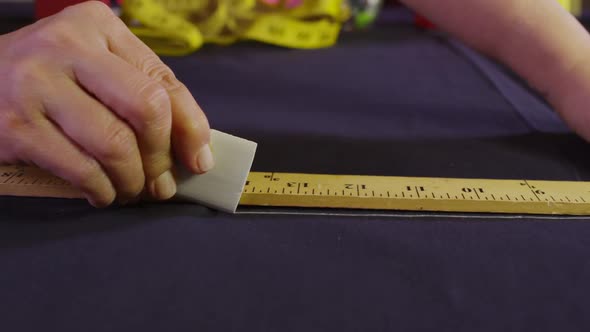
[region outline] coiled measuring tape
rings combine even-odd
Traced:
[[[590,215],[590,182],[574,181],[509,180],[378,176],[250,172],[239,202],[241,206],[323,208],[455,212],[535,214],[552,215]],[[30,167],[0,166],[0,195],[34,197],[73,198],[83,198],[82,194],[66,182],[44,171]]]
[[[195,51],[205,43],[226,45],[242,40],[252,40],[284,47],[306,49],[330,47],[336,43],[342,25],[351,15],[344,0],[305,0],[300,6],[293,8],[286,8],[280,5],[274,6],[255,0],[125,0],[122,4],[121,16],[133,33],[160,55],[184,55]]]

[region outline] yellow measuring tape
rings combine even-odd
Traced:
[[[573,181],[505,180],[375,176],[251,172],[241,197],[240,206],[306,207],[356,209],[423,211],[500,213],[536,214],[590,215],[590,183]],[[0,195],[69,198],[82,198],[83,196],[66,182],[39,169],[30,167],[0,166]]]
[[[575,16],[579,16],[582,12],[583,6],[583,1],[581,0],[557,0],[564,8]]]
[[[306,0],[299,6],[291,9],[280,6],[272,6],[257,0],[125,0],[122,4],[122,18],[133,32],[157,53],[163,55],[185,55],[198,49],[205,43],[226,45],[242,40],[253,40],[285,47],[305,49],[329,47],[335,44],[338,38],[342,23],[349,18],[350,12],[344,0]]]

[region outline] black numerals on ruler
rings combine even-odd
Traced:
[[[296,181],[281,178],[281,173],[268,173],[263,175],[264,183],[246,181],[245,191],[251,193],[287,194],[295,195],[332,196],[344,196],[409,199],[473,200],[487,201],[530,202],[564,202],[581,203],[585,202],[584,197],[575,195],[567,196],[562,193],[548,193],[545,189],[539,188],[525,180],[507,184],[506,191],[502,192],[500,188],[486,188],[485,183],[473,186],[457,187],[449,189],[443,187],[431,188],[427,185],[417,185],[409,183],[402,185],[393,185],[389,187],[385,185],[373,186],[369,184],[355,183],[353,178],[349,183],[335,184],[321,184],[314,182],[313,178]],[[515,185],[528,189],[529,193],[517,193],[509,188]],[[9,173],[3,176],[10,176]]]
[[[21,184],[26,181],[25,180],[25,168],[21,166],[16,166],[13,170],[7,171],[3,171],[0,175],[0,183],[3,184]]]
[[[21,170],[14,170],[16,171],[12,171],[2,172],[0,175],[0,182],[3,183],[7,184],[8,183],[12,183],[20,181],[23,177],[25,173]]]
[[[38,176],[31,174],[23,167],[18,166],[14,168],[14,170],[0,172],[0,184],[13,185],[34,185],[63,186],[67,186],[71,185],[68,182],[56,177],[50,175]]]
[[[484,189],[482,188],[471,188],[465,187],[461,189],[462,192],[467,193],[485,193]]]
[[[534,186],[532,186],[526,181],[520,183],[521,186],[525,186],[529,187],[530,190],[536,195],[544,195],[545,193],[543,190],[539,189]]]
[[[344,185],[345,189],[360,189],[364,190],[366,189],[366,185],[362,184],[358,185],[359,184],[346,184]]]

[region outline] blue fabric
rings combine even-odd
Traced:
[[[590,218],[503,216],[463,214],[395,213],[366,216],[357,211],[239,208],[242,214],[230,215],[185,203],[152,204],[96,210],[79,201],[4,197],[0,199],[0,330],[8,331],[424,331],[587,331],[590,327],[587,309],[590,304]],[[556,122],[549,111],[540,110],[533,116],[524,116],[506,96],[518,89],[511,83],[502,87],[444,39],[408,28],[396,27],[345,36],[336,48],[311,51],[287,50],[247,43],[230,48],[209,47],[189,57],[164,59],[189,87],[208,114],[212,127],[257,141],[260,147],[252,170],[396,175],[588,180],[590,173],[587,143],[568,132],[550,130]]]
[[[549,104],[536,93],[519,78],[502,66],[492,61],[459,42],[450,39],[449,44],[463,54],[484,74],[497,89],[534,130],[542,132],[560,133],[569,132],[568,128],[557,114],[552,109]]]

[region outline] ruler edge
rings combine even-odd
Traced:
[[[316,195],[294,194],[272,194],[250,193],[243,192],[238,205],[242,207],[255,206],[259,207],[296,208],[311,209],[315,208],[366,211],[409,211],[461,213],[509,214],[524,215],[590,215],[590,211],[584,212],[567,211],[533,212],[513,211],[497,209],[493,211],[485,210],[453,209],[435,208],[437,209],[405,207],[401,208],[382,208],[339,206],[299,206],[286,203],[276,204],[248,204],[248,197],[263,195],[278,197],[277,200],[288,200],[294,197],[321,197]],[[353,177],[359,179],[369,178],[374,179],[416,180],[431,181],[443,181],[447,180],[454,181],[512,182],[527,181],[534,183],[554,183],[590,185],[590,181],[537,180],[525,179],[503,179],[440,177],[404,176],[369,175],[364,175],[348,173],[338,174],[326,174],[299,172],[284,172],[250,171],[248,176],[263,176],[268,174],[304,177]],[[3,193],[4,190],[0,190],[0,195],[4,196],[38,198],[77,199],[85,198],[65,181],[65,184],[8,184],[0,183],[0,188],[15,188],[11,193]],[[33,170],[42,176],[64,182],[59,178],[44,170],[30,166],[22,166],[0,165],[0,172],[7,170],[14,171],[18,169]],[[408,199],[393,199],[397,202],[416,202],[416,200],[437,202],[437,204],[466,202],[463,200],[459,200],[406,198]],[[546,205],[553,205],[554,207],[581,206],[589,205],[590,203],[566,203],[527,202],[527,204]],[[22,189],[28,187],[44,187],[46,193],[33,194],[29,191],[23,193]],[[515,202],[495,202],[501,205],[519,204]],[[485,203],[485,200],[468,200],[475,203]],[[362,201],[366,197],[354,196],[355,200]],[[373,200],[379,200],[379,197],[367,197]],[[49,196],[47,192],[57,193]],[[382,200],[392,200],[384,198]]]

